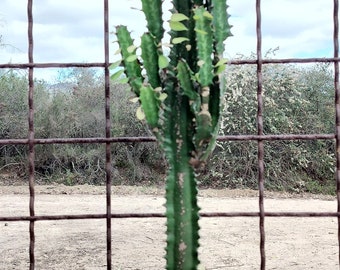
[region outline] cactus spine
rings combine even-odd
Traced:
[[[230,34],[231,27],[228,23],[228,18],[226,0],[212,0],[208,1],[190,0],[173,0],[172,16],[169,22],[170,28],[171,44],[169,58],[163,54],[162,40],[164,31],[162,17],[162,0],[142,0],[142,9],[146,17],[148,32],[141,36],[141,56],[137,55],[130,33],[125,26],[116,26],[116,34],[122,58],[122,64],[132,90],[139,99],[141,106],[139,110],[154,133],[164,150],[169,166],[166,189],[167,243],[166,251],[167,269],[197,269],[199,262],[198,258],[199,234],[199,208],[197,204],[197,185],[195,177],[195,170],[201,163],[205,161],[214,148],[218,131],[223,90],[220,84],[220,74],[224,67],[226,61],[222,58],[224,49],[224,41]]]

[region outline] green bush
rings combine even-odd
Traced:
[[[0,70],[0,138],[5,139],[20,139],[27,138],[28,130],[28,123],[27,119],[28,111],[28,83],[25,72],[13,70]],[[2,145],[0,148],[0,168],[3,168],[7,170],[12,168],[21,172],[25,171],[26,165],[26,154],[27,150],[26,146],[20,145]],[[35,90],[36,104],[37,108],[46,106],[48,99],[48,94],[45,90],[45,84],[40,81],[36,81],[36,92]]]
[[[52,87],[41,81],[35,81],[35,138],[51,138],[104,137],[105,131],[104,87],[102,75],[97,75],[96,70],[75,68],[69,72],[67,81],[61,81]],[[35,161],[38,182],[63,182],[67,184],[103,184],[105,180],[105,151],[102,144],[75,144],[57,145],[37,145]],[[113,184],[131,184],[156,182],[165,169],[165,164],[155,143],[127,143],[125,144],[112,144],[113,164]],[[27,102],[28,82],[25,75],[14,71],[8,71],[1,74],[0,81],[0,111],[0,138],[26,138],[28,130],[27,121],[28,106]],[[136,119],[135,114],[136,107],[130,100],[130,95],[126,85],[112,84],[111,93],[111,136],[146,136],[150,135],[142,123]],[[27,151],[26,146],[16,145],[1,146],[0,168],[25,171],[27,158]]]
[[[265,65],[263,70],[264,84],[264,134],[287,134],[334,133],[334,91],[332,70],[328,64],[316,64],[305,67],[294,65]],[[104,91],[103,76],[94,70],[76,68],[69,72],[66,80],[61,81],[53,87],[42,81],[35,81],[35,132],[37,138],[86,137],[103,137],[105,133]],[[335,146],[333,141],[277,141],[265,142],[265,171],[266,189],[278,190],[334,193]],[[104,147],[100,144],[70,144],[66,145],[36,145],[36,168],[38,182],[64,182],[70,184],[80,184],[84,183],[101,184],[105,182],[105,160]],[[257,188],[257,143],[253,142],[220,142],[213,156],[202,173],[201,186],[224,188]],[[256,114],[257,110],[256,91],[256,67],[251,65],[229,66],[226,75],[227,88],[221,135],[256,134]],[[113,169],[113,183],[118,184],[153,184],[162,182],[166,164],[156,143],[125,143],[112,145]],[[0,74],[0,138],[27,138],[27,121],[28,106],[27,101],[28,85],[26,72],[12,70],[2,70]],[[149,136],[150,134],[142,123],[135,116],[137,106],[130,101],[131,97],[126,85],[112,83],[111,89],[111,136]],[[26,145],[0,145],[0,169],[5,170],[15,170],[21,174],[26,171],[27,149]]]
[[[333,101],[334,89],[332,72],[328,64],[317,64],[310,67],[303,67],[295,65],[264,65],[263,72],[264,112],[264,134],[295,134],[328,133],[334,132],[334,108]],[[334,143],[330,141],[273,141],[265,143],[265,170],[266,188],[273,190],[284,190],[298,192],[327,190],[328,193],[335,190],[334,181]],[[256,134],[257,94],[256,66],[244,65],[242,66],[231,66],[226,74],[227,90],[225,101],[224,120],[222,124],[221,135]],[[220,144],[220,148],[216,149],[216,154],[205,169],[206,175],[203,184],[207,186],[234,187],[257,187],[257,151],[256,142],[251,143],[229,142]]]

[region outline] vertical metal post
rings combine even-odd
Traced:
[[[257,45],[257,100],[258,104],[257,113],[257,135],[263,135],[263,102],[262,79],[262,43],[261,20],[261,0],[256,0],[256,23]],[[264,223],[265,219],[264,200],[264,144],[263,140],[258,140],[258,177],[259,199],[259,208],[260,214],[259,218],[260,240],[261,269],[264,270],[266,261],[265,252],[265,234]]]
[[[104,0],[104,42],[105,64],[105,119],[106,117],[105,134],[106,138],[111,138],[111,128],[110,105],[110,88],[109,57],[109,0]],[[107,253],[107,269],[110,270],[112,269],[112,246],[111,223],[111,185],[112,187],[111,178],[111,146],[110,142],[105,144],[106,160],[106,164],[105,168],[106,174],[106,217]]]
[[[335,98],[336,128],[335,132],[336,132],[336,172],[337,194],[337,208],[338,214],[340,211],[340,99],[339,76],[339,64],[338,60],[334,60],[334,80]],[[339,39],[338,13],[339,5],[338,0],[334,0],[333,16],[334,24],[333,40],[334,46],[334,58],[339,58],[339,46],[338,37]],[[338,215],[338,247],[339,245],[338,258],[340,264],[340,218]]]
[[[29,212],[30,216],[35,216],[34,202],[35,200],[34,183],[35,173],[34,164],[35,160],[34,139],[34,88],[33,71],[33,67],[28,67],[28,80],[29,84],[28,95],[28,105],[29,109],[28,118],[28,128],[29,126],[28,135],[28,143],[29,153],[28,157],[29,181],[29,191],[30,195],[29,206]],[[29,64],[34,64],[33,55],[33,0],[28,0],[27,8],[28,24],[28,58]],[[30,270],[33,270],[35,267],[35,256],[34,252],[35,244],[35,233],[34,229],[35,221],[33,220],[29,222],[29,229],[30,241],[29,250]]]

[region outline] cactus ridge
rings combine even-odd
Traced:
[[[209,17],[210,13],[203,7],[195,8],[195,13],[194,17],[195,21],[195,27],[197,46],[198,58],[199,72],[198,76],[198,80],[203,87],[208,86],[212,83],[213,75],[214,77],[213,70],[212,58],[213,50],[213,34],[212,30],[211,23],[212,18]]]
[[[150,33],[145,33],[142,35],[141,42],[141,46],[142,52],[141,56],[143,61],[143,65],[146,71],[148,79],[148,81],[153,88],[157,88],[157,87],[161,86],[161,84],[159,74],[158,58],[159,56],[156,44],[154,39],[151,35]]]
[[[145,114],[146,119],[151,128],[153,128],[153,129],[158,127],[159,114],[159,110],[160,102],[158,98],[157,100],[156,94],[153,88],[149,85],[144,86],[144,84],[140,89],[140,100],[142,107],[143,110]]]
[[[196,116],[200,109],[201,105],[201,101],[200,96],[195,89],[193,78],[194,77],[193,73],[185,61],[182,60],[178,62],[177,69],[177,77],[181,86],[184,95],[186,95],[189,99],[190,106],[191,110],[195,115]]]
[[[136,50],[131,51],[129,48],[133,47],[133,41],[131,37],[130,32],[128,31],[126,26],[116,26],[116,34],[121,51],[122,58],[125,60],[122,62],[124,66],[126,75],[129,79],[129,83],[137,96],[139,96],[140,88],[143,82],[143,78],[141,72],[141,67],[138,62],[136,54]],[[128,61],[131,57],[136,59],[132,61]]]
[[[166,184],[166,208],[167,226],[166,269],[170,270],[181,269],[197,269],[199,262],[198,256],[199,236],[199,208],[197,202],[197,184],[195,176],[196,169],[206,160],[215,147],[219,126],[220,113],[224,90],[220,82],[224,80],[221,74],[226,62],[223,58],[224,44],[225,39],[231,35],[228,19],[226,0],[172,0],[173,8],[171,9],[170,30],[171,44],[169,56],[163,55],[162,42],[164,31],[162,17],[162,0],[142,0],[142,9],[146,18],[148,31],[141,36],[141,55],[137,56],[135,47],[129,32],[125,26],[116,26],[116,34],[121,51],[122,64],[129,83],[133,91],[138,97],[147,123],[151,128],[164,151],[169,167]],[[114,73],[114,78],[119,77],[120,73]]]
[[[142,9],[145,15],[147,23],[147,27],[150,33],[155,37],[157,45],[162,40],[164,32],[163,26],[162,13],[162,0],[141,0],[142,4]]]
[[[224,42],[228,37],[232,36],[231,32],[230,30],[232,26],[230,25],[226,19],[230,16],[227,14],[227,10],[228,6],[226,2],[227,1],[216,0],[212,0],[212,11],[214,30],[214,36],[216,43],[216,50],[219,57],[223,57],[224,47]]]

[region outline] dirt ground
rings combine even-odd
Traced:
[[[267,217],[265,221],[266,239],[266,269],[339,269],[338,259],[337,222],[335,218],[279,218]],[[36,239],[35,251],[36,257],[36,269],[106,269],[106,249],[105,220],[63,220],[59,221],[40,221],[35,223]],[[248,217],[246,218],[201,218],[200,223],[201,246],[199,252],[201,262],[205,269],[260,269],[258,218]],[[146,218],[142,219],[112,219],[112,251],[113,269],[164,269],[165,227],[165,220],[158,218]],[[105,213],[105,187],[82,186],[70,187],[60,185],[36,186],[36,215],[52,214],[98,214]],[[28,222],[0,222],[0,269],[28,269],[28,251],[29,243]],[[118,186],[113,188],[112,205],[112,213],[145,212],[164,212],[163,188]],[[203,212],[228,211],[257,211],[258,205],[257,192],[248,190],[202,190],[199,194],[199,203]],[[295,195],[266,192],[265,211],[336,211],[336,201],[331,196]],[[0,216],[28,215],[28,188],[24,186],[0,186]]]

